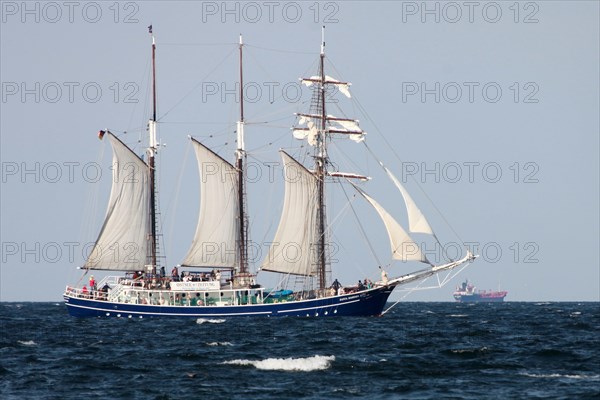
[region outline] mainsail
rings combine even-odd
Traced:
[[[358,192],[373,206],[380,216],[386,227],[391,245],[392,257],[397,260],[408,261],[419,261],[425,263],[430,264],[425,255],[420,250],[418,245],[412,240],[408,234],[394,218],[376,201],[355,185],[353,185]]]
[[[196,140],[192,138],[192,142],[196,153],[200,177],[201,194],[200,199],[200,210],[196,232],[189,250],[181,265],[188,266],[204,266],[228,268],[235,268],[238,262],[237,257],[236,244],[239,220],[238,183],[238,173],[236,168]]]
[[[148,165],[130,149],[116,137],[108,131],[108,137],[111,143],[113,151],[113,173],[112,188],[108,207],[104,223],[94,247],[83,268],[90,269],[130,271],[143,270],[147,262],[151,226],[150,203],[150,187],[149,183],[150,171]]]
[[[284,164],[285,182],[285,193],[283,209],[279,225],[269,252],[262,265],[262,270],[308,276],[314,276],[317,272],[317,266],[315,262],[314,248],[317,242],[317,210],[318,206],[317,177],[285,152],[281,151],[282,159]]]

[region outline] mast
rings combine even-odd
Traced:
[[[152,37],[152,100],[153,108],[152,117],[149,121],[148,125],[149,129],[149,135],[148,162],[150,177],[150,221],[151,225],[150,250],[150,258],[152,269],[152,273],[156,275],[157,258],[156,209],[155,155],[157,150],[156,129],[156,70],[155,55],[156,51],[155,38],[152,31],[152,25],[148,26],[149,32]]]
[[[326,159],[327,155],[326,150],[326,127],[325,88],[325,83],[324,60],[325,56],[324,49],[325,45],[324,34],[324,25],[322,28],[322,40],[320,56],[320,71],[321,77],[320,96],[321,110],[320,108],[321,118],[321,131],[318,137],[316,163],[317,186],[318,194],[318,236],[319,240],[318,245],[318,266],[319,288],[324,290],[326,286],[326,236],[325,229],[326,225],[325,202],[325,189]]]
[[[239,263],[239,270],[238,272],[241,276],[241,282],[245,281],[244,276],[248,273],[247,240],[247,224],[244,168],[245,149],[244,140],[244,115],[243,72],[243,43],[242,36],[240,33],[239,44],[239,73],[240,95],[240,118],[237,124],[237,149],[236,153],[237,159],[238,181],[239,222],[239,235],[238,239]]]

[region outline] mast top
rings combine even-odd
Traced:
[[[240,32],[239,39],[239,44],[240,46],[243,45],[242,35]]]
[[[152,38],[152,44],[154,47],[155,43],[155,37],[153,33],[153,28],[151,23],[148,27],[148,31]]]
[[[321,51],[321,55],[325,54],[324,53],[325,43],[325,27],[323,24],[322,29],[322,38]]]

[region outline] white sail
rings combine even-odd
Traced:
[[[397,260],[408,261],[418,261],[429,264],[431,264],[420,250],[418,245],[413,241],[405,230],[401,226],[382,206],[360,189],[353,184],[355,188],[376,210],[384,223],[388,233],[392,251],[392,257]]]
[[[358,124],[357,120],[336,117],[332,115],[327,115],[326,120],[329,127],[328,127],[327,131],[331,133],[338,133],[346,136],[355,142],[363,142],[367,132],[362,131]],[[301,140],[306,139],[309,145],[313,146],[317,146],[318,125],[320,126],[322,117],[315,114],[297,114],[299,117],[298,124],[300,127],[293,129],[293,136],[297,139]],[[301,127],[306,124],[306,128]]]
[[[332,84],[336,86],[340,92],[346,96],[347,98],[351,98],[351,94],[349,90],[350,83],[345,82],[341,82],[329,76],[325,76],[325,84]],[[312,76],[306,79],[302,79],[302,81],[305,85],[309,87],[316,82],[321,82],[321,76]]]
[[[434,233],[427,220],[407,191],[398,180],[391,172],[391,171],[381,164],[385,171],[401,193],[405,202],[408,215],[409,225],[409,230],[412,232],[429,234],[434,235]]]
[[[312,173],[286,153],[281,151],[284,166],[285,178],[285,193],[283,209],[279,225],[268,254],[262,264],[262,270],[308,276],[316,275],[316,265],[312,262],[316,259],[313,255],[313,246],[317,241],[317,231],[316,226],[318,197],[317,192],[317,179]]]
[[[237,265],[238,255],[236,243],[238,237],[239,225],[238,172],[236,168],[196,140],[192,139],[197,158],[200,177],[200,211],[196,231],[190,249],[181,264],[188,266],[204,266],[228,268],[233,268]]]
[[[350,83],[347,83],[341,82],[329,76],[326,76],[325,79],[326,82],[330,82],[335,84],[335,85],[340,91],[343,94],[348,98],[352,98],[349,89]]]
[[[94,247],[83,267],[90,269],[130,271],[143,270],[148,261],[148,247],[150,243],[151,235],[149,169],[148,165],[130,149],[112,134],[108,132],[108,137],[111,143],[113,151],[113,159],[112,188],[108,207],[104,223]]]

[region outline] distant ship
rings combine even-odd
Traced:
[[[475,290],[475,286],[471,284],[470,285],[467,279],[462,285],[457,287],[453,295],[457,302],[503,302],[505,297],[508,292],[506,291],[487,291]]]

